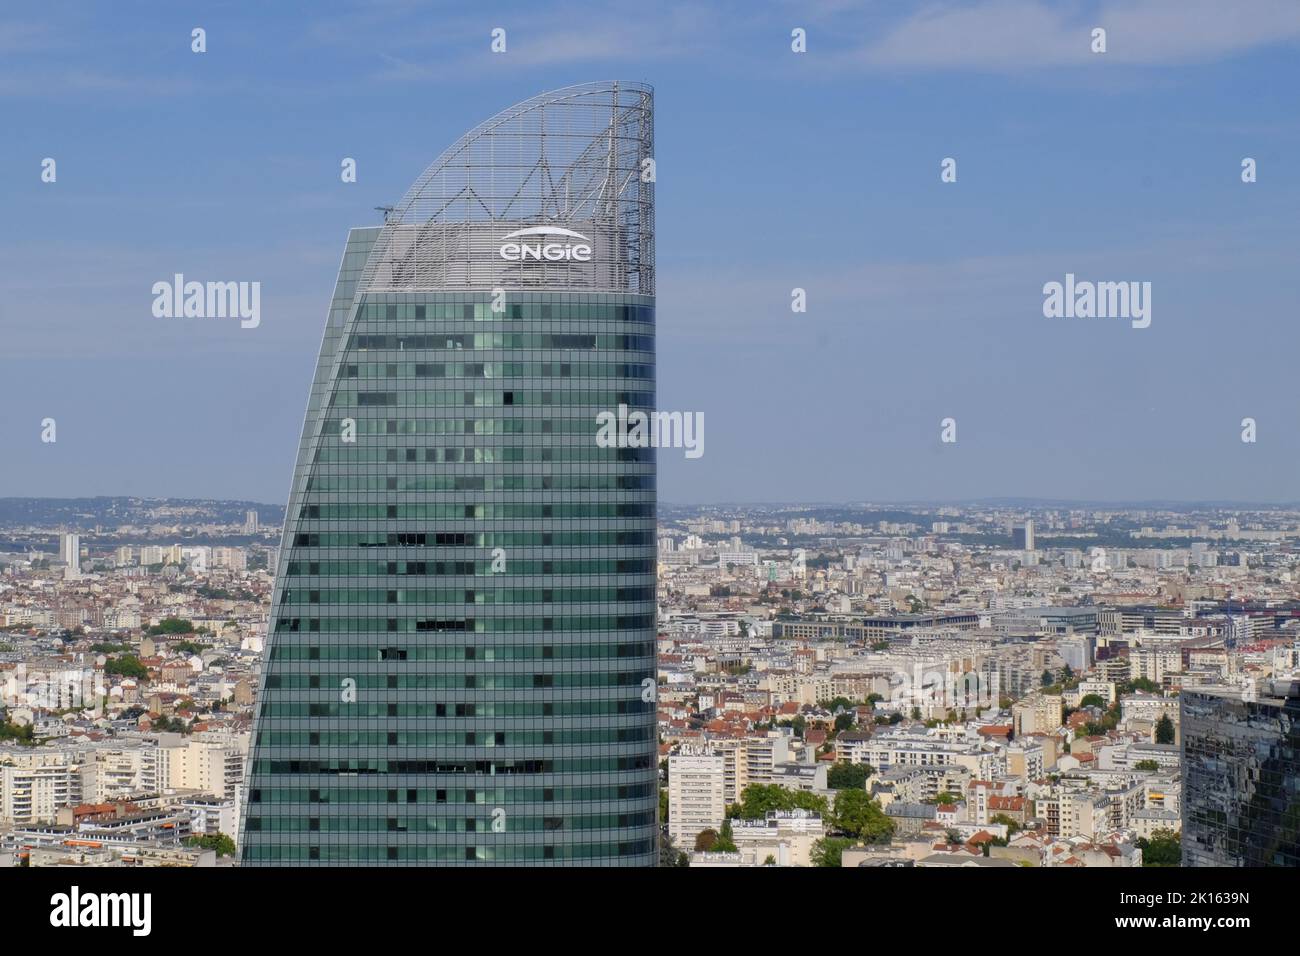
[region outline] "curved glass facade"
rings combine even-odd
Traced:
[[[286,519],[251,756],[241,848],[244,865],[652,865],[656,862],[655,595],[655,449],[597,446],[597,414],[620,406],[654,408],[655,378],[652,217],[648,187],[625,176],[649,149],[650,90],[625,83],[575,88],[529,101],[469,135],[424,175],[386,226],[351,231],[311,392]],[[537,139],[533,166],[546,166],[551,183],[521,208],[528,170],[515,164],[493,178],[494,194],[475,197],[493,216],[448,216],[446,201],[428,213],[428,195],[447,188],[436,174],[485,128],[519,137],[518,123],[541,126],[553,141],[556,124],[539,123],[536,112],[560,102],[594,118],[588,146]],[[519,260],[510,235],[545,236],[536,258]],[[584,205],[574,183],[596,195],[593,168],[603,165],[604,200]],[[563,176],[570,178],[565,216],[547,214]],[[464,224],[482,240],[447,250]],[[579,239],[542,247],[565,229]]]

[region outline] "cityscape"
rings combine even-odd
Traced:
[[[800,866],[1010,867],[1296,866],[1294,725],[1300,692],[1300,507],[1245,510],[1228,504],[1115,506],[1007,501],[957,505],[661,506],[656,538],[655,726],[660,865],[697,867]],[[249,797],[248,759],[263,672],[280,531],[275,507],[236,502],[106,499],[67,501],[1,501],[0,652],[4,742],[0,749],[0,851],[12,866],[233,866]],[[494,825],[518,808],[487,799],[456,808],[487,851]]]
[[[31,931],[187,941],[199,924],[252,937],[251,913],[302,945],[370,946],[400,925],[528,934],[599,912],[630,919],[805,899],[817,879],[853,889],[922,930],[935,910],[1047,932],[1241,932],[1284,923],[1284,871],[1300,867],[1300,419],[1293,392],[1300,294],[1300,2],[1284,0],[802,0],[531,0],[316,0],[308,4],[47,1],[0,10],[0,288],[0,859],[15,942]]]

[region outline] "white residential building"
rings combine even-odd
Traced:
[[[680,849],[689,851],[693,848],[695,837],[706,829],[719,830],[725,816],[724,785],[724,760],[721,754],[688,752],[669,757],[669,799],[668,822],[669,834]]]

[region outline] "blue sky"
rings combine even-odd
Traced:
[[[705,413],[706,455],[660,452],[660,499],[671,502],[950,499],[999,496],[1111,499],[1298,500],[1300,397],[1294,387],[1300,290],[1300,3],[1273,0],[1221,4],[1207,0],[740,3],[425,3],[47,3],[0,8],[0,496],[125,494],[284,500],[330,291],[348,227],[371,223],[447,145],[479,121],[537,92],[595,79],[640,79],[656,86],[659,407]],[[262,325],[153,318],[151,285],[174,274],[262,282]],[[1152,326],[1140,330],[1119,319],[1045,319],[1042,286],[1070,272],[1082,279],[1152,282]],[[358,160],[358,183],[340,182],[342,157]],[[958,442],[939,443],[942,418],[957,419]],[[808,312],[790,312],[791,288],[807,289]],[[957,183],[939,182],[942,158],[957,159]],[[1257,160],[1258,182],[1241,183],[1241,158]],[[489,51],[492,28],[507,30],[507,53]],[[1257,419],[1258,442],[1240,441],[1242,418]],[[39,441],[44,417],[57,419],[58,442]],[[190,52],[193,27],[207,30],[207,53]],[[1095,26],[1107,29],[1107,53],[1089,51]],[[42,158],[57,160],[57,183],[41,183]],[[790,51],[792,28],[807,30],[807,53]]]

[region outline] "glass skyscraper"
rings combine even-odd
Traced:
[[[1300,680],[1277,680],[1266,683],[1263,692],[1243,695],[1239,689],[1184,690],[1181,695],[1181,730],[1183,750],[1183,812],[1182,857],[1184,866],[1300,866]]]
[[[613,82],[566,88],[519,103],[464,135],[423,173],[380,227],[353,229],[348,237],[308,402],[278,563],[241,832],[244,865],[652,865],[656,862],[657,754],[654,695],[656,602],[655,449],[598,446],[597,415],[625,406],[649,411],[655,400],[653,95],[645,84]]]

